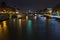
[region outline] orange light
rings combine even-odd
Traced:
[[[0,32],[2,27],[0,23],[0,25]]]
[[[20,30],[22,33],[22,19],[19,19],[19,24]]]
[[[26,16],[26,20],[28,20],[28,16]]]
[[[0,23],[0,34],[2,31],[2,25]]]
[[[22,19],[19,19],[19,25],[21,29],[22,23]]]
[[[37,18],[37,16],[34,16],[35,21]]]
[[[5,32],[7,30],[7,26],[6,21],[3,21],[3,28]]]
[[[3,27],[6,27],[6,21],[3,21]]]

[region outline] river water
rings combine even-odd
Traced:
[[[60,22],[59,22],[55,19],[47,19],[44,17],[37,16],[31,17],[26,16],[25,18],[19,19],[11,19],[1,22],[0,23],[0,40],[60,40]]]

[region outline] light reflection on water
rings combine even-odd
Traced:
[[[7,40],[9,38],[7,37],[8,33],[6,21],[2,21],[4,22],[1,22],[0,27],[0,40]]]
[[[38,19],[37,18],[37,16],[34,16],[34,20]]]
[[[16,37],[19,37],[17,39],[19,38],[21,40],[20,38],[22,38],[25,37],[26,39],[29,39],[32,40],[32,39],[36,39],[37,40],[39,39],[39,40],[42,39],[42,40],[46,38],[48,38],[52,40],[56,39],[57,40],[58,38],[60,39],[59,37],[60,37],[60,22],[57,22],[55,19],[47,19],[45,17],[40,17],[40,16],[37,17],[37,16],[32,17],[32,19],[29,19],[29,17],[28,16],[26,16],[26,19],[12,19],[12,20],[10,20],[10,24],[9,21],[4,21],[0,23],[0,40],[5,39],[7,40],[8,37],[10,37],[8,36],[9,34],[8,33],[9,30],[11,30],[11,34],[9,35],[14,34],[12,35],[13,37],[12,38],[14,38],[16,34],[17,35]],[[6,24],[9,23],[9,25]],[[9,25],[11,25],[10,27]],[[47,35],[49,35],[47,36]],[[18,34],[18,35],[17,34]],[[5,37],[6,36],[6,37]],[[8,36],[8,37],[7,37]]]
[[[19,24],[19,26],[21,33],[22,31],[22,19],[20,19],[18,20]]]
[[[17,20],[19,21],[19,26],[21,29],[22,25],[22,19]]]
[[[30,20],[28,20],[28,26],[27,28],[28,30],[27,29],[28,33],[31,33],[32,29],[32,21]]]
[[[28,16],[26,16],[26,21],[28,21]]]
[[[28,20],[27,27],[27,36],[28,40],[31,40],[32,38],[32,20]]]
[[[3,21],[3,25],[4,31],[7,31],[7,26],[6,21]]]
[[[0,33],[2,31],[2,27],[0,23]]]

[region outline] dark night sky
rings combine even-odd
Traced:
[[[27,10],[27,8],[33,10],[39,9],[43,9],[49,7],[54,7],[55,5],[60,3],[60,0],[5,0],[8,5],[13,6],[15,5],[22,10]],[[3,0],[0,1],[1,2]]]

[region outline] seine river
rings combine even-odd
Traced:
[[[25,18],[19,19],[11,19],[1,22],[0,23],[0,40],[60,40],[60,22],[59,22],[55,19],[47,19],[44,17],[37,16],[31,17],[26,16]]]

